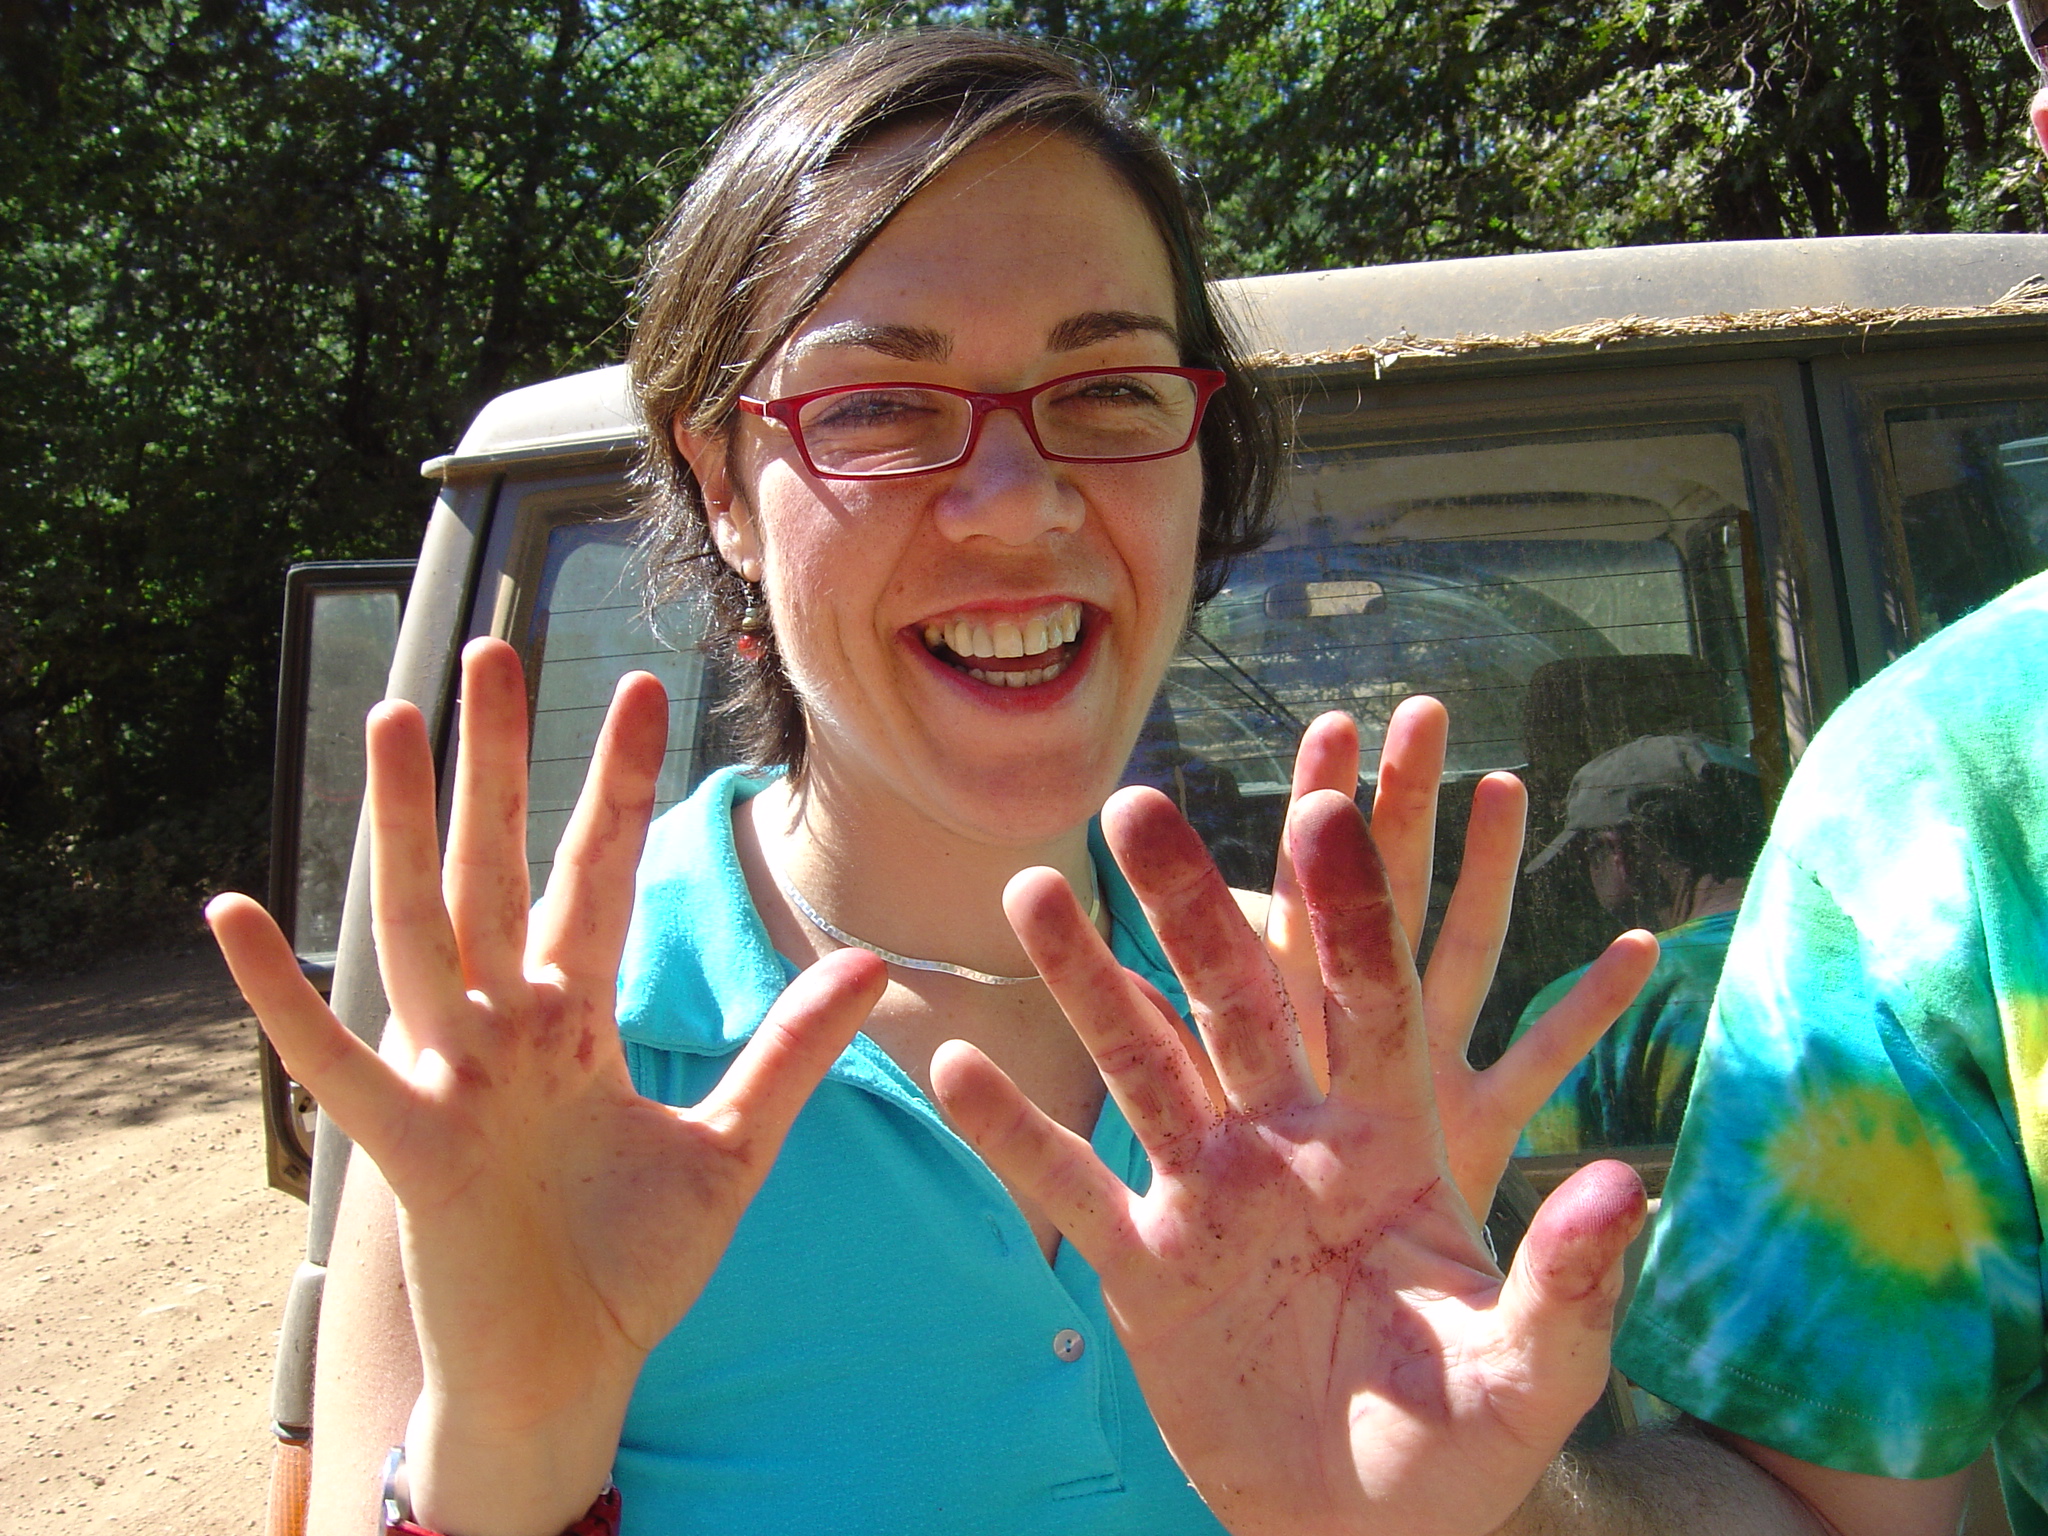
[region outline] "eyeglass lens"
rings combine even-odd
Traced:
[[[865,476],[900,474],[952,463],[963,456],[973,427],[973,407],[968,399],[933,389],[896,385],[838,391],[806,403],[795,422],[812,463],[823,472]],[[1175,452],[1191,438],[1201,397],[1195,383],[1171,373],[1136,370],[1069,380],[1036,394],[1031,401],[1032,423],[1045,452],[1063,457],[1114,461]]]

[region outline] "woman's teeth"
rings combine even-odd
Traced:
[[[1074,656],[1062,649],[1079,639],[1083,620],[1081,604],[1069,602],[1047,612],[1016,618],[955,618],[926,624],[922,636],[928,648],[983,683],[1002,688],[1026,688],[1049,682],[1066,670]],[[976,659],[1018,659],[1044,655],[1045,665],[1027,669],[987,668],[970,665]]]
[[[1049,681],[1065,670],[1066,662],[1060,661],[1048,666],[1024,671],[1008,671],[996,672],[970,667],[964,669],[971,676],[985,683],[1000,687],[1021,688]]]
[[[1038,655],[1078,639],[1083,614],[1079,603],[1068,603],[1046,614],[1032,615],[1022,619],[1003,618],[992,620],[958,618],[925,626],[923,637],[928,647],[936,650],[942,645],[963,660],[979,658],[1017,658]],[[1032,672],[1002,674],[1006,682],[1010,677],[1035,678]],[[984,674],[978,669],[968,668],[978,678]],[[1020,682],[1009,686],[1027,686]]]

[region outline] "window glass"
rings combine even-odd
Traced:
[[[656,794],[656,813],[681,800],[717,763],[706,726],[711,682],[697,643],[703,634],[701,613],[679,613],[658,638],[643,617],[632,524],[614,521],[565,524],[551,531],[527,648],[529,676],[535,678],[527,833],[532,887],[536,896],[544,890],[556,848],[580,790],[617,679],[634,669],[650,672],[661,680],[669,695],[669,742]]]
[[[1920,636],[1931,634],[2048,565],[2048,400],[2032,399],[1893,409],[1885,413],[1886,435],[1900,497],[1901,528],[1914,588]]]
[[[400,593],[387,589],[313,591],[308,645],[307,688],[294,929],[294,951],[307,962],[332,966],[337,949],[342,905],[365,787],[364,718],[385,692],[400,621]]]
[[[1750,495],[1740,428],[1733,426],[1390,446],[1310,445],[1285,494],[1278,533],[1265,550],[1239,564],[1175,661],[1128,775],[1173,794],[1204,833],[1233,884],[1267,888],[1298,734],[1322,710],[1343,709],[1358,717],[1364,741],[1363,792],[1370,795],[1386,721],[1402,698],[1427,692],[1447,705],[1451,735],[1430,931],[1450,893],[1473,783],[1489,770],[1512,769],[1531,789],[1530,837],[1507,952],[1472,1049],[1476,1061],[1498,1056],[1537,996],[1590,961],[1615,934],[1638,924],[1698,941],[1686,964],[1708,970],[1615,1059],[1580,1111],[1553,1116],[1555,1140],[1593,1147],[1665,1141],[1685,1085],[1670,1082],[1674,1039],[1689,1065],[1736,902],[1764,830],[1758,732],[1778,729],[1772,700],[1754,697],[1750,678],[1774,676],[1749,610]]]

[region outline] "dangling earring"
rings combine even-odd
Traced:
[[[735,642],[736,653],[747,663],[758,663],[766,655],[766,636],[769,629],[769,618],[759,583],[750,581],[746,585],[746,603],[738,625],[739,634]]]

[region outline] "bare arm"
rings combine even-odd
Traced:
[[[787,989],[709,1099],[686,1111],[641,1098],[630,1081],[612,1012],[637,863],[667,733],[660,684],[642,673],[622,681],[541,904],[528,910],[525,853],[525,689],[516,656],[502,642],[476,641],[465,651],[460,754],[445,866],[437,839],[432,751],[418,710],[388,702],[372,714],[368,737],[375,937],[391,1012],[381,1053],[349,1034],[306,981],[276,923],[244,896],[217,897],[207,913],[232,970],[284,1060],[399,1195],[397,1227],[418,1350],[419,1388],[404,1434],[419,1522],[471,1536],[550,1536],[583,1512],[605,1478],[641,1361],[692,1304],[809,1092],[854,1034],[887,979],[880,962],[858,950],[827,956]],[[391,1294],[390,1201],[362,1196],[338,1256],[334,1311],[323,1334],[318,1386],[342,1394],[316,1405],[324,1434],[342,1425],[342,1443],[325,1457],[337,1536],[361,1529],[352,1513],[366,1462],[392,1440],[393,1409],[412,1385],[402,1308]]]
[[[1715,1434],[1794,1493],[1844,1536],[1953,1536],[1963,1515],[1968,1493],[1968,1470],[1928,1480],[1902,1480],[1841,1471],[1803,1462],[1774,1449],[1734,1436],[1723,1436]]]
[[[1954,1536],[1964,1508],[1967,1472],[1919,1482],[1841,1472],[1804,1462],[1750,1441],[1689,1425],[1637,1434],[1591,1453],[1562,1456],[1500,1536],[1684,1536],[1711,1531],[1716,1536]]]
[[[363,1536],[377,1529],[377,1500],[384,1456],[404,1438],[407,1419],[422,1386],[421,1364],[399,1256],[395,1206],[387,1185],[369,1157],[352,1157],[338,1218],[324,1291],[315,1382],[317,1420],[308,1526],[309,1536]]]

